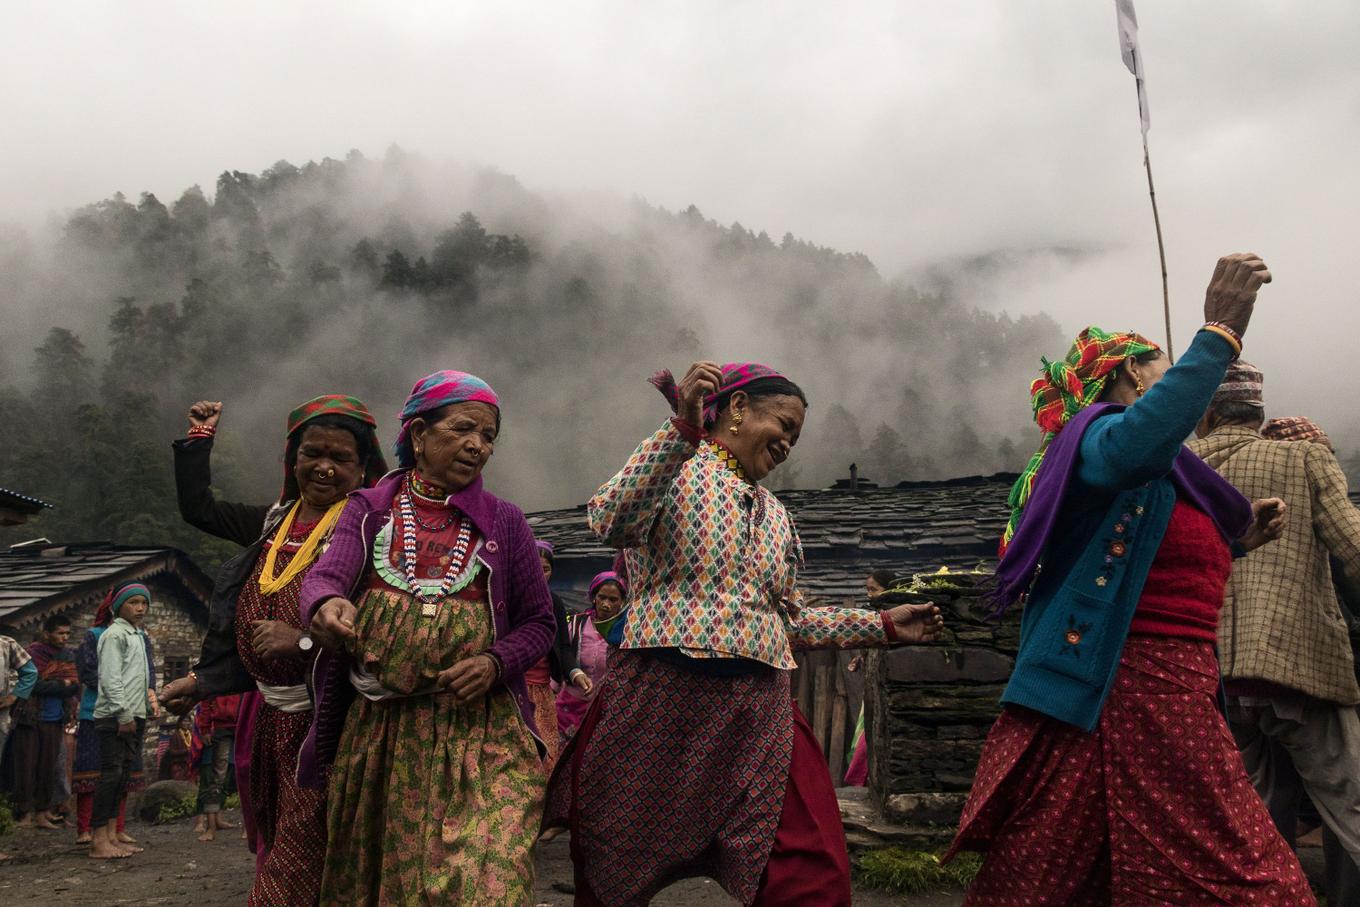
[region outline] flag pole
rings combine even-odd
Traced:
[[[1165,251],[1158,209],[1147,141],[1144,134],[1143,146],[1144,152],[1144,165],[1146,170],[1159,254],[1164,305],[1164,313],[1168,360],[1174,364],[1168,279]]]

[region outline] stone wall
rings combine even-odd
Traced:
[[[931,592],[928,597],[942,606],[947,629],[943,643],[875,652],[868,660],[866,683],[866,726],[870,741],[870,799],[884,819],[895,825],[934,830],[941,841],[951,836],[970,788],[983,742],[999,711],[999,698],[1012,669],[1018,643],[1020,615],[1017,608],[998,623],[984,618],[982,599],[969,588],[956,586]],[[927,600],[925,596],[891,593],[877,604]]]

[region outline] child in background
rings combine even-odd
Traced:
[[[199,705],[200,732],[206,745],[211,740],[210,747],[205,746],[206,761],[201,765],[200,785],[203,813],[203,825],[199,840],[205,842],[214,841],[216,831],[237,827],[221,818],[221,810],[226,794],[240,700],[240,694],[230,694],[212,698]]]
[[[99,637],[97,646],[98,686],[93,718],[98,735],[100,762],[100,774],[93,801],[91,857],[98,859],[125,858],[142,851],[140,847],[119,841],[116,825],[121,804],[126,794],[132,768],[141,746],[147,718],[156,714],[150,694],[151,679],[145,639],[140,628],[150,604],[149,592],[143,588],[117,598],[112,607],[113,622]]]

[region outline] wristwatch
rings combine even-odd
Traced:
[[[309,633],[303,632],[299,638],[297,644],[300,651],[304,653],[308,653],[313,649],[315,644],[313,639]]]

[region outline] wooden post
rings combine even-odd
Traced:
[[[845,676],[850,653],[837,651],[833,671],[833,695],[828,762],[833,785],[839,787],[844,777],[845,769],[845,756],[847,745],[847,711],[848,707]]]
[[[835,653],[815,652],[816,675],[814,682],[813,727],[814,734],[817,738],[824,754],[828,752],[827,748],[830,728],[832,684],[832,665],[828,663],[826,655]]]

